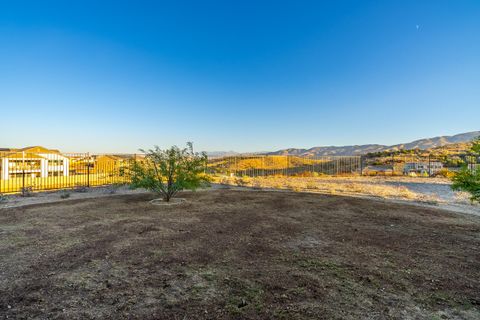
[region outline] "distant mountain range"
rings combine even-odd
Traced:
[[[238,155],[240,154],[234,151],[208,151],[210,152],[206,152],[209,158],[213,158],[222,157],[233,156]]]
[[[480,131],[474,131],[472,132],[464,133],[451,136],[442,136],[417,140],[412,142],[388,146],[388,145],[372,144],[343,146],[325,146],[313,147],[309,149],[293,148],[284,149],[272,152],[241,153],[233,151],[215,151],[207,152],[207,155],[212,158],[230,156],[261,155],[265,154],[270,155],[285,155],[308,156],[340,156],[359,155],[376,152],[406,150],[417,149],[424,150],[441,147],[449,145],[465,143],[469,142],[480,135]]]
[[[375,152],[417,149],[423,150],[440,147],[455,143],[462,143],[469,142],[480,135],[480,131],[476,131],[450,136],[443,136],[431,138],[416,140],[412,142],[388,146],[386,145],[373,144],[344,146],[321,146],[308,149],[304,149],[290,148],[267,153],[269,155],[286,155],[309,156],[337,156],[360,155]]]
[[[268,153],[269,152],[262,151],[264,152],[247,152],[243,153],[232,151],[208,151],[210,152],[206,152],[208,157],[211,158],[227,157],[240,156],[245,156],[264,155]]]

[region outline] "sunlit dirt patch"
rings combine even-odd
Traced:
[[[178,206],[157,207],[148,203],[155,195],[144,194],[69,201],[0,210],[0,318],[121,319],[362,319],[368,318],[417,319],[480,319],[480,219],[474,216],[459,215],[436,209],[348,197],[290,192],[213,190],[181,195],[189,201]]]

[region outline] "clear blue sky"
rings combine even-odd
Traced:
[[[0,0],[0,147],[19,147],[27,145],[42,145],[72,152],[131,152],[157,144],[163,147],[191,140],[202,150],[260,151],[291,147],[303,147],[373,143],[394,144],[420,138],[480,130],[480,0],[382,1],[224,1],[12,1]]]

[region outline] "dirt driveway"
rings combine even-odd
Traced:
[[[149,205],[150,195],[140,194],[68,201],[0,210],[0,319],[346,319],[480,319],[480,218],[473,216],[461,215],[439,210],[372,200],[302,193],[253,191],[215,190],[181,195],[189,202],[174,206],[164,207]]]

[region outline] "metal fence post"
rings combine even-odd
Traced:
[[[128,179],[131,178],[130,176],[133,168],[136,166],[136,153],[134,153],[133,158],[133,162],[134,163],[130,162],[128,170],[128,175],[125,175],[123,176],[124,180],[123,182],[127,182]],[[206,167],[208,164],[208,159],[207,162],[205,165]],[[136,176],[136,172],[134,172],[135,177]],[[124,172],[125,174],[125,171]]]
[[[25,191],[25,170],[23,167],[22,172],[22,193],[26,192]]]
[[[287,154],[286,158],[287,157],[286,159],[287,163],[286,176],[290,175],[289,174],[290,163],[289,161],[289,157]]]
[[[395,157],[393,153],[392,154],[392,176],[394,176],[395,166]]]
[[[428,156],[428,176],[431,177],[432,175],[432,162],[430,158],[430,153]]]
[[[26,192],[25,191],[25,153],[26,152],[22,151],[22,193]]]
[[[265,156],[262,156],[262,165],[263,167],[262,170],[263,168],[262,173],[263,177],[265,177]]]
[[[360,155],[360,175],[363,176],[363,155]]]
[[[90,156],[88,152],[87,155],[87,187],[90,187]]]

